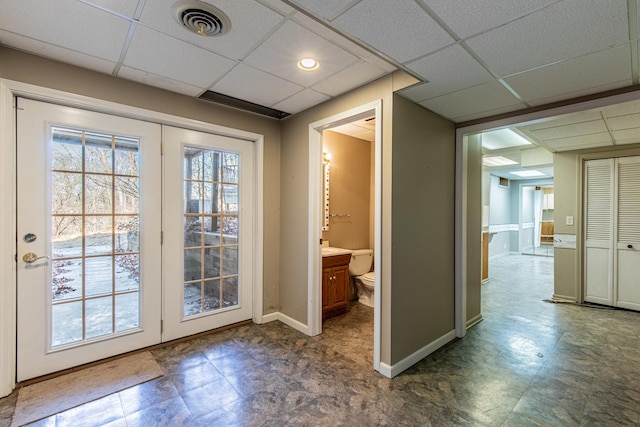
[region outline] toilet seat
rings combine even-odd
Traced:
[[[360,275],[360,280],[366,285],[372,287],[374,287],[375,279],[375,273],[373,272],[368,272],[361,276]]]

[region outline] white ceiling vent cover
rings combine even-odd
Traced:
[[[219,36],[227,33],[231,27],[231,23],[228,17],[222,11],[215,7],[202,1],[194,0],[181,0],[174,4],[173,9],[174,15],[177,20],[183,27],[192,32],[202,36]]]

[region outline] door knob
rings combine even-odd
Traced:
[[[37,254],[30,252],[31,253],[26,253],[22,258],[25,263],[31,264],[40,259],[49,259],[49,256],[38,256]]]
[[[633,245],[629,244],[627,246],[628,249],[632,249],[633,247]]]

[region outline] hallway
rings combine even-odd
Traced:
[[[440,425],[508,426],[519,425],[630,425],[640,423],[640,342],[638,313],[543,302],[553,294],[553,258],[512,255],[491,261],[491,281],[482,287],[484,320],[469,330],[466,338],[452,342],[391,381],[372,370],[373,310],[355,303],[346,315],[327,320],[324,335],[310,338],[279,322],[244,326],[153,351],[153,355],[166,373],[163,377],[51,417],[33,425],[44,426],[284,426],[347,426],[400,425],[409,426]],[[9,425],[16,397],[16,393],[0,401],[0,425]]]

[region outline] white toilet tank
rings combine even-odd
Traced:
[[[361,249],[359,250],[353,250],[351,258],[349,265],[349,271],[351,276],[360,276],[370,271],[372,265],[373,257],[373,249]]]

